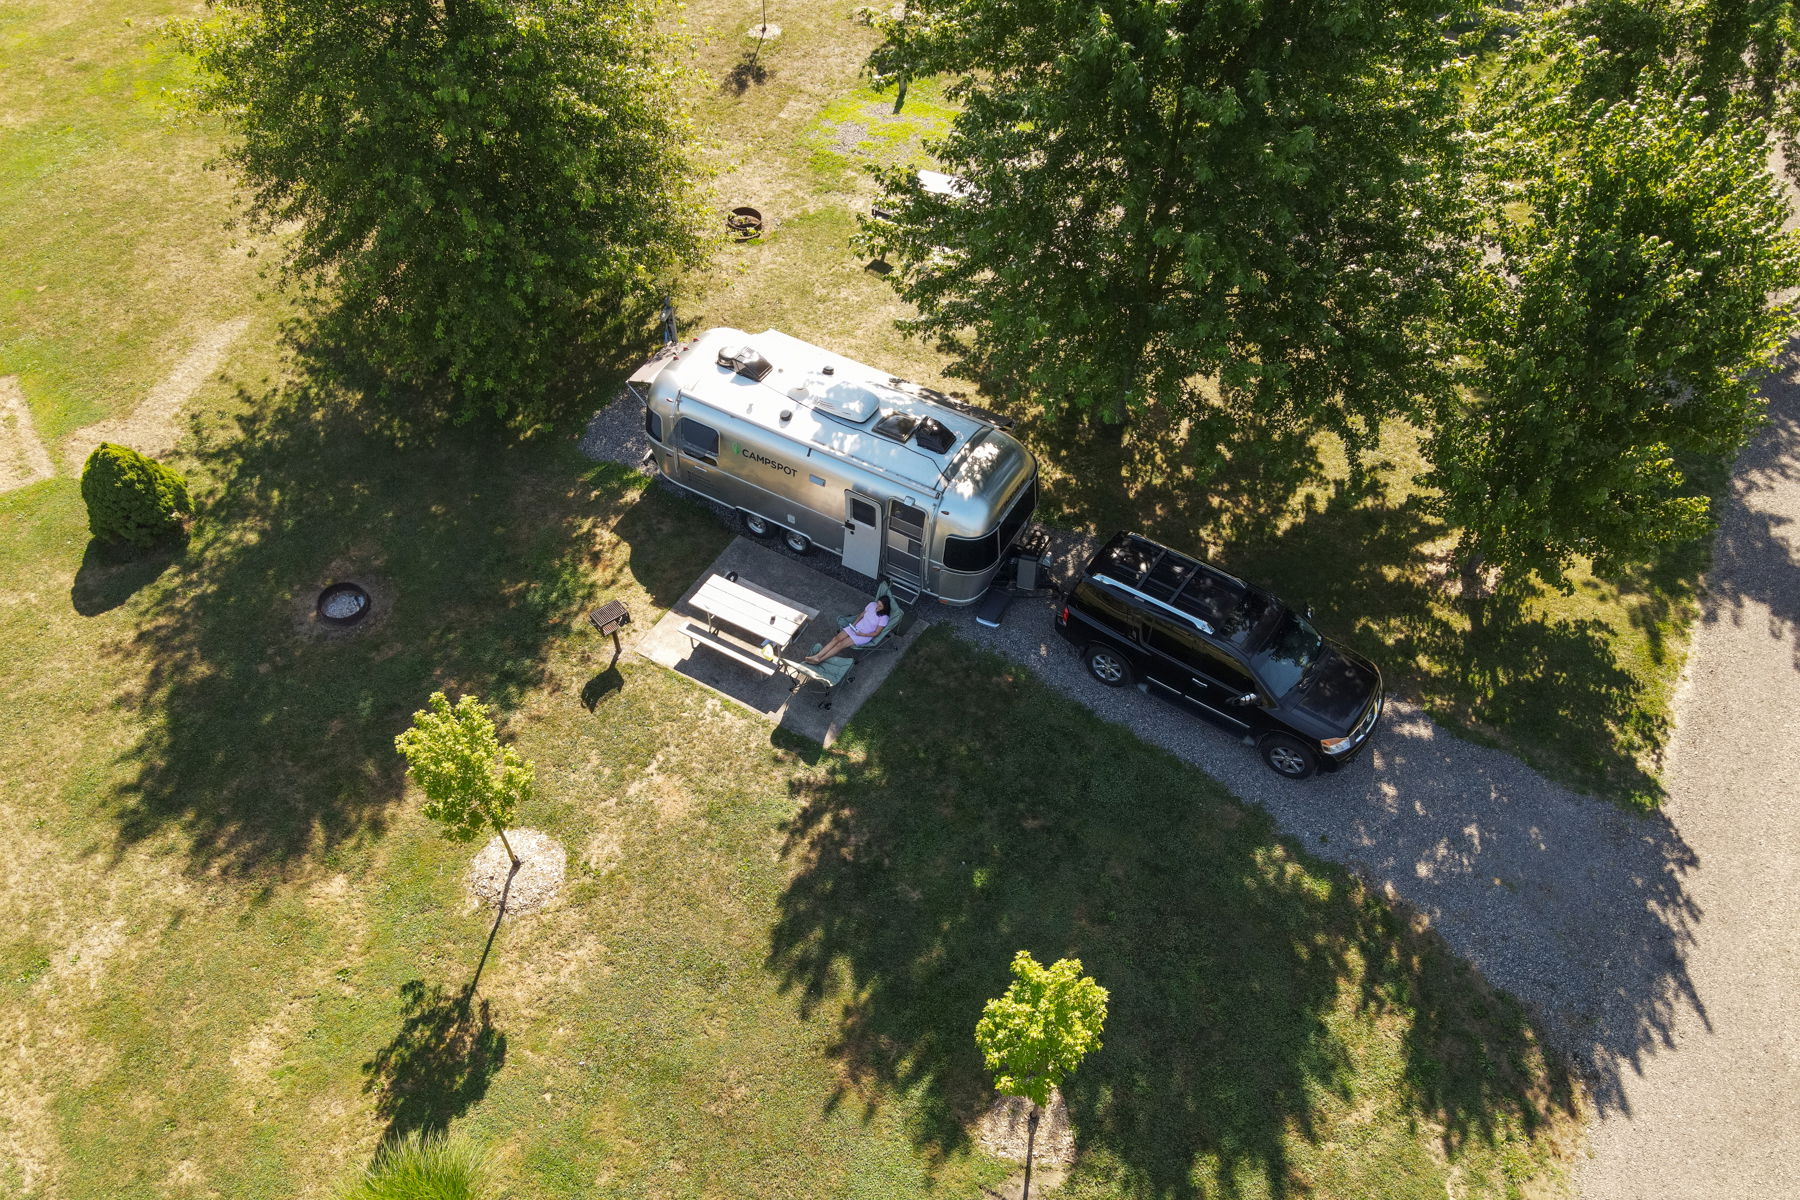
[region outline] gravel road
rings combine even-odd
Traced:
[[[1790,715],[1800,711],[1800,589],[1785,527],[1800,516],[1800,389],[1791,378],[1770,389],[1773,424],[1741,460],[1682,694],[1666,778],[1670,797],[1661,814],[1642,818],[1552,784],[1505,753],[1463,742],[1408,704],[1394,703],[1363,762],[1295,786],[1271,774],[1248,747],[1144,694],[1108,690],[1091,680],[1054,630],[1048,601],[1020,598],[997,630],[977,625],[971,609],[931,609],[928,619],[950,624],[971,641],[1033,667],[1051,685],[1209,773],[1241,797],[1266,807],[1289,834],[1425,913],[1452,947],[1532,1008],[1587,1081],[1594,1104],[1592,1152],[1579,1181],[1583,1200],[1800,1196],[1800,1134],[1783,1101],[1800,1090],[1800,1038],[1785,1017],[1800,989],[1800,962],[1789,933],[1800,910],[1800,837],[1788,811],[1796,761],[1778,751],[1800,746]],[[645,451],[634,402],[627,398],[598,415],[582,445],[591,456],[637,465]],[[1089,548],[1065,539],[1055,549],[1061,571],[1083,560]]]

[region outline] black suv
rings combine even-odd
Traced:
[[[1140,682],[1145,689],[1208,718],[1257,747],[1268,766],[1285,777],[1302,780],[1320,769],[1335,770],[1351,760],[1371,735],[1384,705],[1380,674],[1375,664],[1317,633],[1307,619],[1270,594],[1202,562],[1133,534],[1118,533],[1092,558],[1067,596],[1057,620],[1058,631],[1078,649],[1093,677],[1111,687]]]

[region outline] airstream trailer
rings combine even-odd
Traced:
[[[1031,518],[1036,499],[1036,465],[1030,453],[988,414],[772,329],[756,335],[721,327],[671,349],[636,374],[632,384],[645,405],[645,424],[656,466],[669,481],[738,510],[747,532],[760,537],[779,535],[795,551],[818,547],[839,555],[847,568],[872,578],[886,578],[901,595],[924,593],[958,605],[979,599]]]

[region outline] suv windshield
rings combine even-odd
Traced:
[[[1323,651],[1323,639],[1306,620],[1291,610],[1283,612],[1268,642],[1259,654],[1256,664],[1258,676],[1276,698],[1284,696],[1302,682]]]

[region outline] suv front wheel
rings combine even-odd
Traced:
[[[1087,669],[1095,679],[1109,687],[1119,687],[1128,684],[1131,679],[1130,665],[1122,654],[1114,648],[1103,643],[1089,645],[1083,655]]]
[[[1277,773],[1287,778],[1297,780],[1305,779],[1313,775],[1317,768],[1317,758],[1311,749],[1297,739],[1281,734],[1271,734],[1260,741],[1258,748],[1265,763]]]

